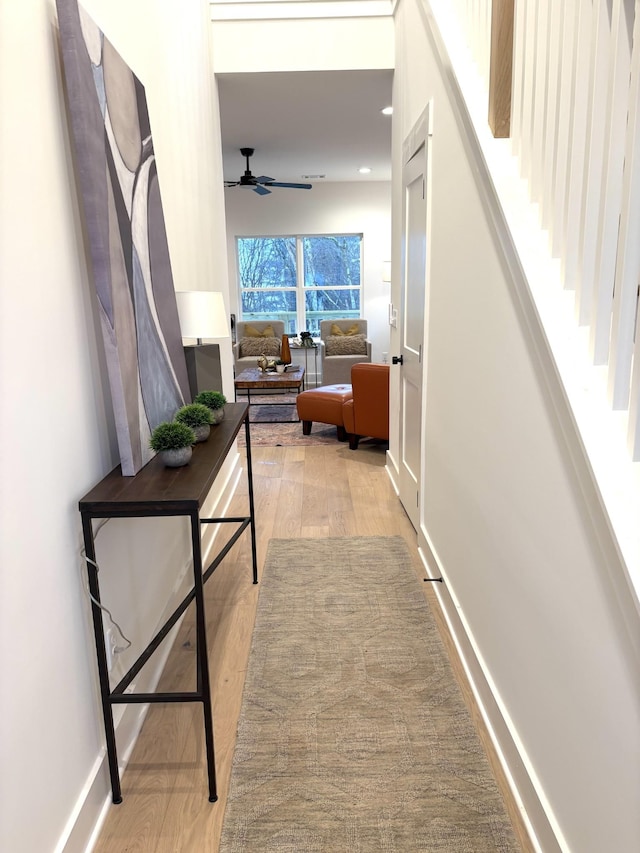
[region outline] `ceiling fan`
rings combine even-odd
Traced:
[[[240,148],[241,155],[246,158],[246,170],[239,180],[235,181],[224,181],[224,187],[234,187],[238,186],[251,188],[257,193],[261,195],[269,194],[271,191],[270,187],[281,187],[286,188],[309,189],[313,188],[311,184],[301,183],[276,182],[273,178],[265,176],[256,177],[251,174],[249,162],[250,158],[254,153],[254,148]]]

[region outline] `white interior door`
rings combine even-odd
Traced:
[[[428,110],[422,117],[406,141],[404,148],[403,188],[404,199],[402,245],[402,281],[400,315],[401,358],[396,369],[400,370],[400,404],[399,481],[400,499],[414,527],[419,530],[422,435],[424,338],[427,277],[427,192]]]

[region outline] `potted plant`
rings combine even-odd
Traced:
[[[218,391],[206,390],[197,394],[193,402],[204,405],[211,410],[213,419],[212,423],[217,424],[224,418],[224,406],[227,401],[225,395]]]
[[[281,359],[276,359],[275,362],[275,369],[278,374],[280,374],[284,373],[286,369],[286,365],[284,361]]]
[[[199,403],[193,403],[181,407],[176,413],[175,420],[192,428],[195,434],[197,442],[206,441],[210,433],[210,427],[213,422],[212,412],[206,405]]]
[[[184,423],[175,421],[160,423],[152,432],[149,443],[151,448],[159,454],[166,467],[180,467],[188,463],[192,454],[192,446],[196,440],[194,431]]]

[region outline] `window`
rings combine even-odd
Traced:
[[[362,235],[322,235],[324,236],[250,237],[237,237],[237,247],[241,316],[243,320],[283,320],[288,335],[307,330],[317,337],[319,333],[319,321],[325,319],[361,317],[361,265]]]

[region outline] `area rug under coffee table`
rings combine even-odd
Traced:
[[[274,540],[270,542],[262,578],[220,849],[224,853],[445,853],[511,853],[518,849],[506,811],[456,682],[404,541],[399,537],[358,537],[352,538]]]
[[[310,436],[303,435],[302,421],[297,421],[297,413],[294,395],[261,395],[253,394],[251,410],[251,441],[253,446],[294,446],[339,445],[336,426],[314,422]],[[245,447],[244,430],[238,434],[238,445]],[[274,398],[278,406],[273,406]],[[239,397],[243,402],[246,397]],[[286,422],[275,422],[279,419]]]

